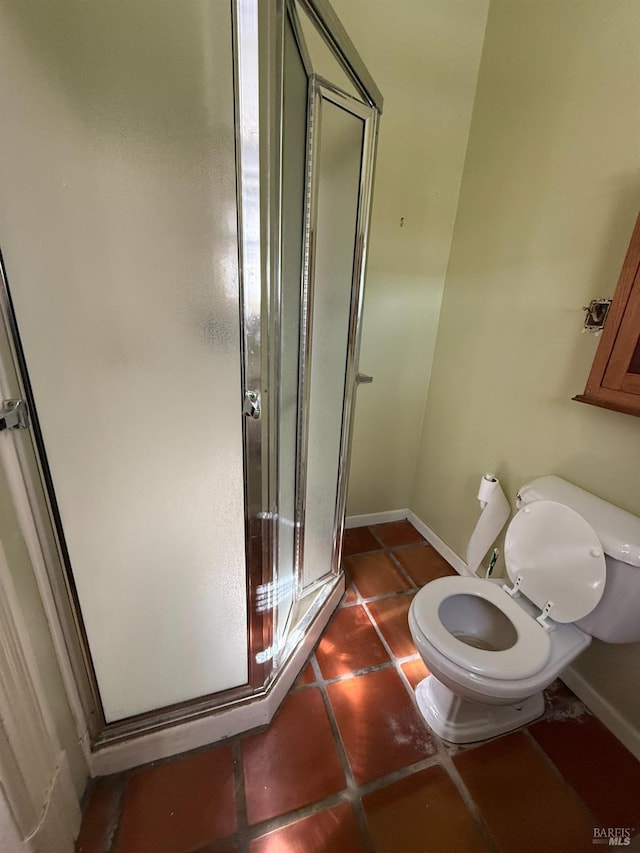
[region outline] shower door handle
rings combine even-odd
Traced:
[[[258,391],[246,391],[245,394],[243,406],[243,415],[244,415],[252,419],[260,419],[261,414],[260,395]]]
[[[0,409],[0,431],[9,430],[24,429],[28,428],[27,411],[26,403],[22,400],[4,400]]]
[[[373,377],[362,373],[357,373],[356,378],[356,385],[365,384],[369,384],[373,383],[374,379]]]

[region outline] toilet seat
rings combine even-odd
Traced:
[[[551,643],[547,630],[514,601],[513,594],[522,594],[542,611],[541,623],[548,618],[558,623],[570,623],[581,619],[594,609],[603,594],[606,577],[606,562],[599,539],[588,523],[575,511],[558,502],[542,500],[526,506],[517,513],[508,528],[505,544],[505,563],[515,589],[501,588],[477,577],[446,577],[429,582],[417,595],[412,605],[413,623],[425,640],[451,662],[475,674],[494,679],[523,679],[540,672],[550,657]],[[459,639],[442,621],[440,611],[444,601],[457,595],[465,595],[486,600],[509,620],[518,636],[510,648],[495,650],[479,649]]]
[[[428,643],[432,645],[449,660],[463,668],[482,676],[499,679],[520,679],[529,677],[542,670],[550,657],[551,643],[548,632],[521,608],[503,589],[488,581],[471,577],[453,576],[432,580],[417,594],[411,608],[415,625]],[[517,634],[517,638],[513,646],[505,650],[493,651],[476,648],[461,641],[447,629],[441,620],[439,610],[444,601],[453,596],[464,594],[482,598],[497,608],[509,619]]]

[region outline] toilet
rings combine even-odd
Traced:
[[[530,722],[544,713],[543,691],[590,644],[592,636],[609,643],[640,642],[640,519],[557,477],[546,475],[524,486],[517,495],[517,513],[507,529],[504,553],[509,584],[476,577],[457,576],[440,578],[429,583],[416,594],[409,612],[409,625],[414,642],[430,673],[416,688],[417,705],[429,726],[444,739],[457,744],[492,738]]]

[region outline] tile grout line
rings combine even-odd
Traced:
[[[373,549],[373,551],[382,550],[386,552],[395,551],[408,551],[419,548],[425,548],[429,550],[435,550],[427,540],[423,539],[420,541],[401,544],[387,545],[383,545],[378,549]],[[357,552],[360,553],[372,553],[370,552]]]
[[[593,820],[593,827],[602,827],[601,821],[597,820],[595,816],[571,784],[565,779],[560,770],[529,730],[528,725],[520,731],[524,731],[525,736],[532,745],[537,753],[542,756],[546,763],[552,770],[561,783],[563,787],[570,791],[589,818]],[[539,720],[535,720],[531,722],[536,722]]]
[[[402,667],[401,662],[407,662],[411,660],[421,660],[420,654],[416,651],[415,655],[405,656],[398,658],[393,652],[377,623],[374,616],[370,612],[367,606],[368,602],[363,602],[363,607],[373,627],[390,657],[392,663],[402,683],[405,688],[420,719],[430,736],[434,737],[437,750],[439,751],[440,739],[432,730],[425,721],[419,708],[417,702],[415,690],[411,684]]]
[[[351,572],[349,575],[351,585],[357,600],[349,602],[339,605],[342,607],[348,607],[367,602],[373,602],[390,599],[404,595],[415,594],[419,589],[412,580],[412,586],[402,589],[380,594],[368,596],[363,595],[358,588]]]
[[[418,708],[414,690],[407,678],[398,659],[383,634],[368,606],[371,601],[362,599],[356,586],[352,581],[359,599],[358,603],[363,607],[371,624],[384,647],[409,696],[420,719],[428,733],[433,739],[435,750],[434,754],[428,758],[380,778],[360,787],[359,801],[362,796],[433,766],[440,766],[458,791],[466,808],[492,853],[497,849],[479,810],[467,790],[463,781],[440,739],[425,722]],[[327,684],[316,661],[321,690],[324,697]],[[390,667],[387,663],[369,669],[369,673]],[[355,672],[329,682],[330,683],[356,677]],[[420,658],[418,652],[409,659]],[[328,713],[332,719],[332,710],[328,709]],[[407,660],[405,655],[401,660]]]
[[[241,737],[236,737],[231,744],[232,755],[234,770],[235,797],[236,815],[236,830],[235,834],[240,853],[245,853],[248,849],[248,823],[244,771],[242,756]]]
[[[367,529],[371,534],[377,542],[379,542],[382,548],[386,548],[386,546],[385,545],[377,534],[375,528],[378,525],[369,525],[371,526],[367,526]]]
[[[394,565],[411,585],[411,589],[415,590],[419,590],[420,588],[418,585],[392,551],[388,556]]]
[[[433,757],[433,764],[440,764],[447,775],[458,791],[468,812],[492,851],[497,851],[495,843],[483,819],[480,811],[473,800],[442,741],[431,729],[424,720],[417,704],[415,691],[405,674],[396,656],[392,651],[368,606],[369,601],[362,601],[362,605],[374,629],[379,637],[391,659],[400,678],[423,724],[434,741],[436,751]],[[419,658],[419,653],[415,654]]]
[[[384,550],[390,550],[394,548],[410,548],[427,545],[432,548],[429,542],[420,533],[420,541],[393,545],[387,545],[378,534],[375,528],[383,525],[371,525],[367,526],[368,530],[379,543]],[[415,527],[406,518],[403,522],[410,525],[413,530],[419,533]],[[392,524],[396,524],[399,522],[389,522]],[[353,530],[357,528],[349,528]]]
[[[356,598],[355,602],[351,602],[351,604],[362,604],[364,600],[359,590],[351,573],[349,573],[350,581]]]
[[[400,659],[394,655],[366,604],[398,597],[414,595],[417,588],[415,583],[388,548],[384,547],[371,553],[383,553],[389,556],[391,563],[412,586],[406,589],[365,598],[351,577],[355,600],[346,606],[361,605],[365,611],[389,658],[387,662],[358,670],[330,679],[324,679],[314,652],[310,655],[307,665],[311,665],[315,680],[314,684],[300,685],[300,690],[316,686],[320,691],[346,779],[347,788],[326,798],[254,825],[249,825],[246,812],[246,799],[241,750],[241,737],[230,738],[227,742],[231,749],[234,761],[234,774],[237,824],[234,836],[241,853],[246,853],[252,840],[277,830],[343,802],[349,802],[353,809],[362,835],[368,850],[374,851],[361,799],[362,796],[429,767],[439,764],[438,750],[430,757],[359,786],[355,781],[326,689],[328,685],[394,666],[412,697],[413,692],[399,663]],[[124,779],[123,789],[119,794],[122,801],[130,773]],[[402,661],[417,659],[419,654],[402,656]],[[404,547],[404,550],[419,547],[421,543],[415,543]],[[112,838],[112,845],[118,839]],[[222,838],[219,843],[227,843]],[[121,829],[118,822],[116,830]],[[175,756],[166,760],[171,761]]]
[[[393,654],[374,618],[364,603],[364,606],[374,627],[391,656],[403,684],[424,726],[433,738],[436,749],[435,757],[449,777],[461,795],[464,803],[474,820],[481,828],[483,837],[491,838],[478,809],[474,802],[454,764],[452,759],[443,743],[442,739],[428,726],[421,713],[417,703],[415,690],[409,681],[397,658]],[[416,651],[416,657],[421,660],[420,655]]]
[[[368,618],[378,637],[382,643],[392,663],[396,664],[396,659],[387,641],[373,616],[370,611],[368,605],[370,602],[363,602],[362,606]]]
[[[405,674],[398,660],[391,650],[380,629],[365,603],[362,604],[371,622],[387,651],[420,719],[428,733],[433,739],[435,753],[428,761],[427,766],[435,766],[439,764],[450,779],[462,797],[463,803],[481,832],[483,839],[489,843],[492,853],[496,850],[494,843],[481,817],[480,813],[463,783],[456,769],[441,740],[426,723],[417,704],[415,691]],[[409,769],[406,776],[418,771]]]
[[[245,842],[249,843],[254,840],[287,827],[300,821],[313,816],[327,809],[348,801],[345,797],[345,789],[314,802],[248,826],[245,835]]]
[[[353,791],[347,787],[322,799],[248,827],[247,834],[249,841],[286,827],[340,804],[349,803],[353,808],[357,818],[361,816],[365,820],[365,825],[358,823],[367,846],[367,853],[376,853],[375,846],[369,846],[370,838],[369,830],[364,811],[358,811],[362,808],[361,797],[430,767],[438,765],[439,761],[438,754],[434,755],[359,786],[355,782]],[[219,843],[223,843],[229,839],[222,839]]]
[[[351,801],[351,805],[358,825],[360,830],[360,835],[367,853],[376,853],[376,849],[370,831],[366,815],[359,790],[358,790]]]
[[[324,704],[330,726],[343,769],[347,783],[347,795],[353,809],[367,853],[375,853],[375,848],[373,844],[361,799],[359,788],[354,776],[338,724],[333,711],[327,689],[327,683],[321,672],[320,667],[314,653],[312,664],[316,672],[318,685]]]
[[[126,774],[120,783],[118,793],[109,825],[109,834],[105,853],[117,853],[120,838],[124,808],[124,803],[128,788],[130,776]]]
[[[382,663],[375,664],[348,672],[341,675],[324,679],[325,685],[331,685],[349,680],[353,678],[374,673],[386,669],[397,668],[396,664],[408,663],[419,659],[419,655],[406,656],[395,660],[391,659]],[[296,691],[310,687],[317,686],[315,682],[307,685],[304,685]],[[409,689],[414,690],[410,685]]]
[[[365,796],[380,789],[406,778],[431,767],[437,766],[441,763],[439,755],[436,751],[433,755],[370,781],[361,785],[359,790],[361,796]]]
[[[381,552],[388,554],[395,550],[406,551],[426,546],[430,549],[435,550],[429,543],[425,541],[416,543],[412,543],[401,545],[388,546],[380,543],[378,547],[360,551],[358,550],[348,554],[343,552],[342,555],[342,559],[350,559],[354,557],[367,556]]]
[[[397,658],[383,634],[374,617],[367,606],[368,602],[363,602],[363,607],[374,629],[390,658],[390,662],[394,667],[419,714],[419,711],[415,697],[415,691],[409,682],[400,664],[400,660],[406,661],[408,656],[403,656],[401,659]],[[409,656],[409,659],[415,659],[420,657],[417,651],[415,656]],[[420,718],[423,723],[430,733],[432,732],[425,724],[421,713]]]
[[[354,806],[354,792],[350,790],[350,773],[345,771],[345,761],[338,748],[339,755],[345,776],[347,787],[324,798],[304,805],[298,808],[250,825],[245,815],[244,830],[240,829],[240,815],[238,820],[239,826],[236,837],[243,853],[253,839],[267,835],[344,802],[349,802]],[[311,665],[316,680],[312,684],[302,685],[300,689],[316,688],[320,690],[324,706],[328,716],[332,736],[337,746],[336,735],[336,730],[332,724],[332,715],[327,709],[327,699],[321,686],[324,681],[314,653],[308,659],[307,665]],[[372,848],[366,853],[375,853]],[[346,767],[351,771],[347,761]],[[355,789],[355,780],[352,785]]]
[[[523,731],[538,753],[541,754],[547,763],[552,769],[562,784],[564,788],[572,792],[577,801],[589,818],[593,820],[593,828],[604,826],[602,821],[598,820],[594,814],[571,784],[564,777],[560,769],[529,730],[529,726],[526,726]],[[631,838],[631,849],[640,849],[640,844],[636,843],[640,840],[640,831],[636,835]],[[541,722],[548,718],[541,717],[531,723]],[[591,712],[587,709],[588,715],[593,716]]]
[[[398,659],[398,665],[397,670],[404,684],[405,688],[413,699],[417,709],[417,701],[415,698],[415,689],[408,678],[402,667],[402,662],[410,662],[414,660],[421,660],[420,655],[416,654],[417,655],[410,658],[406,658]]]
[[[368,605],[372,601],[364,600],[360,603],[367,615],[375,631],[383,645],[411,700],[423,724],[429,733],[435,735],[427,725],[418,707],[414,689],[403,670],[401,665],[400,660],[405,661],[408,659],[419,659],[420,656],[416,649],[416,656],[404,656],[400,659],[395,655],[377,623],[376,619],[370,611]],[[411,590],[405,594],[414,594]]]
[[[398,594],[409,591],[415,591],[420,589],[420,587],[397,558],[391,549],[384,548],[373,551],[354,554],[345,558],[345,561],[356,557],[365,556],[369,556],[381,554],[389,559],[395,569],[398,570],[406,582],[411,585],[407,589],[394,591],[390,593],[382,593],[376,596],[371,596],[367,598],[374,598],[391,597]],[[353,575],[348,566],[344,566],[343,571],[348,572],[351,579],[351,583],[355,586]],[[407,546],[410,548],[416,546]]]
[[[457,790],[467,810],[471,816],[492,853],[498,853],[499,849],[497,842],[494,838],[484,818],[480,809],[475,802],[453,760],[453,758],[440,738],[437,739],[441,742],[438,745],[442,766]]]
[[[316,656],[315,649],[311,654],[308,660],[311,666],[314,673],[316,683],[324,679],[323,678]]]

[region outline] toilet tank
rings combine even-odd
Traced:
[[[517,496],[517,509],[538,500],[551,500],[564,504],[580,514],[591,526],[601,541],[606,560],[607,577],[603,596],[593,611],[575,624],[592,636],[609,643],[623,643],[640,642],[640,518],[633,515],[556,476],[546,476],[535,479],[521,488]]]

